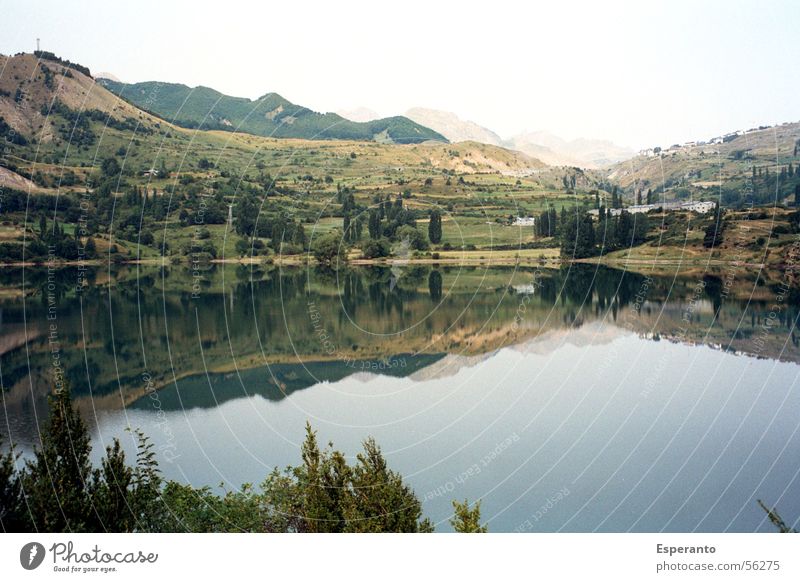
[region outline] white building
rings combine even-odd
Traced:
[[[700,214],[705,214],[716,209],[716,203],[712,201],[699,201],[697,202],[667,202],[655,204],[634,205],[624,208],[625,211],[631,214],[644,213],[659,209],[666,211],[676,211],[678,210],[696,212]],[[612,216],[619,216],[623,209],[618,209],[611,208],[606,211]],[[599,209],[592,209],[588,213],[594,217],[599,217]]]
[[[705,214],[712,211],[716,209],[716,203],[712,201],[700,201],[696,202],[682,203],[681,205],[681,209],[696,212],[701,214]]]
[[[535,226],[535,217],[527,217],[517,217],[513,223],[514,226]]]

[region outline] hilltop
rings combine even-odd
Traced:
[[[145,82],[130,84],[101,78],[98,82],[112,92],[136,106],[182,127],[212,130],[237,131],[266,137],[312,139],[337,139],[406,144],[430,141],[447,142],[442,135],[405,117],[397,116],[360,123],[349,120],[335,113],[319,113],[291,102],[276,93],[268,93],[255,100],[225,95],[211,88],[201,86],[192,88],[181,84],[157,82]]]
[[[634,155],[634,151],[605,140],[589,139],[581,138],[569,141],[544,131],[521,133],[505,139],[492,130],[471,121],[461,119],[455,114],[450,112],[419,107],[415,107],[406,111],[406,116],[415,121],[440,133],[452,142],[472,141],[499,146],[522,152],[552,166],[568,166],[589,169],[596,169],[608,166],[630,158]]]
[[[444,135],[451,142],[473,141],[491,145],[502,146],[503,142],[502,138],[494,132],[474,122],[463,120],[453,113],[449,112],[418,107],[407,110],[405,115],[409,118]]]
[[[647,190],[652,190],[659,199],[715,199],[727,207],[745,204],[782,204],[794,201],[795,189],[800,181],[800,174],[794,170],[799,166],[800,121],[769,127],[760,127],[716,137],[709,140],[674,145],[666,149],[650,148],[642,151],[637,155],[608,169],[607,178],[622,187],[633,200],[641,191],[646,199]]]
[[[82,124],[67,130],[63,123],[63,115],[71,116],[69,112],[82,111],[87,118],[107,119],[109,123],[148,132],[162,121],[129,104],[97,85],[86,69],[44,53],[44,57],[40,59],[31,54],[21,54],[11,57],[0,55],[0,137],[15,141],[33,139],[46,144],[58,144],[66,140],[74,144],[82,137],[86,125]],[[15,137],[10,137],[12,130]]]

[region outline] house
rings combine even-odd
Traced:
[[[157,178],[159,174],[159,170],[154,168],[144,171],[142,175],[144,177],[148,177]]]
[[[513,221],[513,226],[535,226],[535,217],[527,217],[518,217]]]
[[[716,207],[716,203],[712,201],[699,201],[695,202],[681,203],[681,210],[685,210],[699,213],[701,214],[705,214],[709,212],[714,211]]]
[[[666,202],[655,204],[634,205],[624,208],[625,211],[631,214],[644,213],[659,209],[666,211],[675,211],[679,210],[696,212],[701,214],[705,214],[716,209],[716,203],[712,201],[699,201],[697,202]],[[618,209],[611,208],[606,211],[612,216],[619,216],[623,209]],[[588,212],[594,218],[599,217],[599,209],[593,209]]]

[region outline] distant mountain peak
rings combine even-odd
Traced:
[[[593,168],[608,166],[631,157],[636,153],[632,150],[619,146],[608,140],[580,138],[568,141],[547,131],[526,131],[504,140],[495,132],[474,122],[463,119],[451,112],[414,106],[405,113],[407,117],[442,134],[452,142],[474,141],[491,145],[500,146],[520,151],[540,160],[548,165]]]
[[[413,107],[406,112],[406,117],[438,132],[452,142],[474,141],[491,145],[502,146],[502,140],[496,133],[474,122],[462,119],[452,112],[418,107]]]

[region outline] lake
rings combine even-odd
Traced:
[[[364,437],[375,436],[391,467],[408,479],[439,530],[447,531],[452,499],[479,499],[490,531],[773,531],[757,500],[776,505],[787,522],[800,516],[800,417],[798,297],[778,282],[768,283],[755,272],[715,273],[649,276],[587,265],[550,269],[539,267],[453,267],[401,264],[390,267],[358,267],[336,273],[307,268],[221,266],[193,272],[182,266],[44,270],[4,268],[0,281],[0,365],[5,413],[2,430],[28,455],[37,441],[54,366],[62,368],[92,432],[96,458],[114,436],[133,451],[128,427],[141,429],[154,441],[164,476],[198,486],[235,488],[245,482],[258,483],[274,468],[297,463],[307,420],[322,439],[354,457]]]

